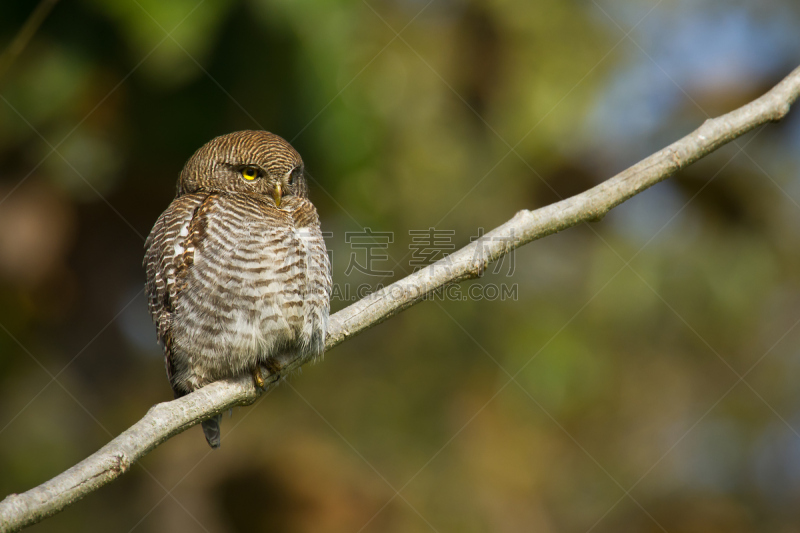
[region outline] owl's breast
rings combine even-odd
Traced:
[[[185,274],[185,288],[179,297],[175,320],[176,340],[204,359],[237,372],[252,367],[254,362],[288,352],[302,354],[322,351],[329,307],[327,291],[319,289],[330,285],[326,251],[318,227],[297,227],[290,214],[262,204],[255,198],[221,197],[196,217],[203,216],[190,229],[193,259]]]

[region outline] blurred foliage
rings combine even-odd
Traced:
[[[448,230],[456,248],[524,208],[536,208],[587,189],[691,130],[708,117],[734,108],[761,94],[800,62],[800,7],[792,0],[741,2],[730,0],[467,1],[207,0],[83,0],[58,3],[0,84],[0,495],[26,490],[77,463],[171,395],[143,293],[142,240],[171,198],[183,162],[213,135],[262,127],[288,138],[304,156],[331,253],[336,287],[375,287],[406,275],[416,267],[411,230]],[[800,328],[800,119],[795,112],[787,120],[758,130],[617,208],[601,222],[572,229],[522,248],[501,269],[461,288],[516,287],[516,298],[440,298],[418,305],[337,348],[320,364],[310,365],[257,403],[223,420],[223,448],[211,454],[197,428],[166,442],[120,479],[31,531],[571,531],[800,532],[800,399],[798,388]],[[346,237],[363,229],[394,234],[376,268],[393,272],[387,277],[345,273],[356,250]],[[30,1],[0,3],[0,42],[6,47],[35,7]]]

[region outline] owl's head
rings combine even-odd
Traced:
[[[199,191],[220,192],[239,192],[264,195],[271,197],[279,207],[284,196],[308,197],[302,158],[286,140],[274,134],[264,131],[247,131],[236,132],[214,138],[198,150],[187,162],[180,176],[178,184],[178,196]]]

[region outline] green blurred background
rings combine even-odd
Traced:
[[[480,0],[273,0],[77,0],[59,2],[0,82],[0,497],[33,487],[85,458],[171,395],[143,293],[143,238],[171,199],[183,162],[215,135],[241,129],[267,129],[285,137],[303,154],[333,260],[333,279],[339,291],[389,282],[502,222],[520,209],[540,207],[591,187],[692,130],[706,119],[751,101],[800,63],[800,7],[795,0]],[[115,482],[31,529],[35,531],[536,532],[800,532],[800,358],[800,116],[796,110],[784,122],[759,129],[617,208],[599,223],[574,228],[524,247],[498,269],[471,283],[485,299],[425,301],[337,348],[263,398],[223,419],[223,446],[212,454],[197,427],[166,442]],[[352,260],[366,261],[351,237],[365,230],[392,233],[373,266],[392,275],[345,274]],[[0,3],[0,44],[6,48],[35,7],[35,2]],[[448,235],[446,245],[421,250],[410,231],[433,228]],[[516,288],[516,298],[490,298],[490,284]]]

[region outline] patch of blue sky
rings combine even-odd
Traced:
[[[629,59],[622,61],[617,71],[609,75],[609,83],[588,118],[590,130],[603,132],[603,143],[626,145],[638,155],[655,147],[651,143],[659,133],[674,126],[672,119],[678,110],[694,105],[689,98],[693,93],[711,91],[723,87],[734,93],[748,94],[777,80],[800,62],[800,34],[796,26],[796,16],[789,5],[775,2],[772,9],[751,5],[721,4],[712,0],[663,2],[640,23],[622,46],[629,52]],[[628,31],[646,12],[640,3],[615,3],[616,10],[603,7],[622,29],[601,13],[606,23],[618,31]],[[701,109],[694,109],[700,118],[704,118]]]

